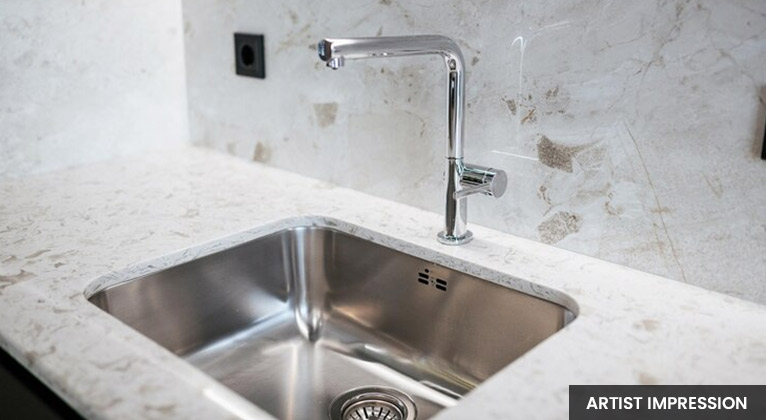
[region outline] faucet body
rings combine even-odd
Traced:
[[[465,65],[461,50],[455,42],[448,37],[436,35],[415,36],[359,38],[330,38],[320,41],[318,45],[318,55],[330,68],[337,69],[344,66],[346,60],[411,56],[437,54],[443,57],[448,73],[448,105],[447,109],[448,129],[446,148],[446,174],[445,227],[438,235],[439,242],[455,246],[472,240],[472,234],[467,228],[467,196],[479,193],[499,198],[505,191],[507,180],[505,172],[481,166],[464,163],[464,118],[465,98],[464,94],[465,80]]]

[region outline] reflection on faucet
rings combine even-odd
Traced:
[[[466,243],[472,239],[472,234],[467,228],[467,196],[478,193],[499,198],[506,189],[507,177],[504,171],[463,162],[463,132],[465,99],[464,94],[465,67],[461,50],[454,41],[447,37],[435,35],[362,38],[330,38],[320,41],[318,45],[318,55],[331,69],[338,69],[344,66],[346,60],[437,54],[443,57],[448,71],[448,131],[446,157],[447,164],[446,181],[445,229],[437,235],[441,243],[449,245],[457,245]]]

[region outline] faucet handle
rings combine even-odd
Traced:
[[[464,164],[461,176],[460,183],[463,188],[454,193],[454,198],[458,199],[478,193],[498,198],[504,194],[507,186],[507,176],[505,171],[493,168],[470,164]]]

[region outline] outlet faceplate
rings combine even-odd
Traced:
[[[234,36],[236,69],[236,74],[243,76],[252,77],[263,79],[265,78],[264,41],[264,36],[257,34],[249,34],[235,33]]]

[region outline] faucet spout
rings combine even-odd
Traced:
[[[465,82],[465,65],[462,53],[458,45],[450,38],[438,35],[420,35],[416,36],[351,38],[326,38],[318,43],[318,56],[333,70],[344,66],[346,60],[415,56],[439,54],[444,60],[448,74],[448,129],[446,146],[446,183],[445,229],[438,236],[440,242],[450,245],[457,245],[469,242],[473,235],[467,229],[467,196],[477,193],[498,197],[502,194],[505,188],[505,172],[463,163],[464,147],[463,135],[465,100],[464,88]],[[481,181],[477,181],[477,174],[481,175]]]

